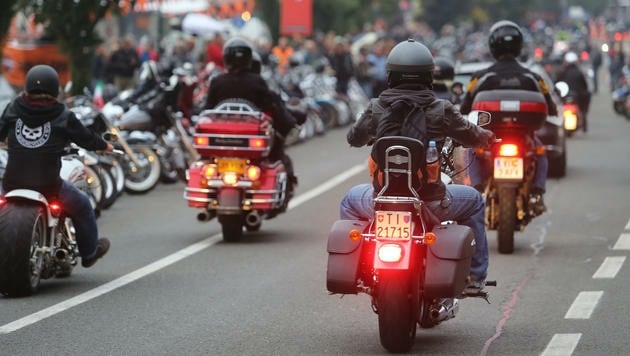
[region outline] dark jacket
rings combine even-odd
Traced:
[[[136,69],[140,66],[140,61],[136,51],[132,48],[121,48],[113,52],[109,60],[107,69],[111,74],[115,76],[119,76],[129,78],[133,77]]]
[[[366,110],[351,128],[347,135],[347,141],[351,146],[360,147],[367,144],[372,144],[377,138],[377,129],[386,125],[378,123],[386,108],[401,103],[409,105],[419,105],[425,108],[425,118],[427,125],[427,134],[429,139],[440,141],[447,137],[451,137],[459,143],[467,147],[485,147],[492,137],[493,133],[467,121],[461,114],[449,101],[436,98],[434,92],[421,86],[407,85],[402,85],[395,88],[387,89],[377,98],[371,100]],[[441,182],[426,186],[420,191],[420,196],[426,200],[439,200],[443,198],[445,190],[445,185]]]
[[[221,102],[228,99],[243,99],[248,101],[264,112],[272,116],[273,120],[273,126],[280,135],[286,136],[292,128],[296,126],[295,118],[287,114],[282,102],[277,95],[270,91],[265,81],[258,74],[247,72],[240,73],[228,73],[222,74],[212,79],[205,107],[211,109]]]
[[[43,101],[33,101],[26,96],[22,95],[13,100],[7,107],[0,118],[0,141],[8,140],[8,161],[3,182],[3,187],[5,191],[22,188],[35,190],[47,196],[53,196],[57,194],[61,186],[62,181],[59,175],[61,167],[61,157],[64,153],[64,148],[72,142],[88,150],[103,150],[107,149],[107,143],[101,138],[82,125],[73,113],[66,108],[64,104],[55,100]]]
[[[577,99],[581,108],[585,111],[585,108],[588,108],[588,104],[590,101],[590,94],[586,77],[579,67],[575,64],[570,64],[562,68],[557,77],[557,81],[563,81],[567,83],[571,92],[573,92]]]
[[[520,65],[514,58],[501,58],[493,65],[486,69],[477,72],[473,74],[467,88],[466,93],[461,105],[460,109],[462,113],[467,114],[472,110],[472,105],[474,98],[478,92],[487,90],[502,89],[517,89],[541,92],[544,96],[547,103],[549,116],[556,116],[558,115],[556,106],[549,93],[549,89],[542,78],[537,74]]]

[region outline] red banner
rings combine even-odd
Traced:
[[[310,36],[312,33],[312,15],[313,9],[312,4],[312,0],[281,0],[280,27],[280,35],[287,35],[300,34],[306,36]]]

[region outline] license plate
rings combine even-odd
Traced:
[[[376,211],[375,237],[378,239],[394,239],[398,240],[400,239],[407,240],[411,238],[411,233],[412,221],[410,212],[384,211]]]
[[[222,159],[218,159],[217,162],[218,172],[221,173],[230,172],[234,172],[238,174],[244,174],[246,165],[246,160],[240,159],[230,159],[224,158]]]
[[[523,159],[519,157],[514,158],[510,157],[496,157],[494,160],[494,179],[516,179],[523,180]]]

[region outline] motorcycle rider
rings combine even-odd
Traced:
[[[589,109],[591,96],[586,77],[578,65],[578,56],[575,52],[569,51],[564,55],[564,65],[559,72],[556,80],[566,82],[570,89],[575,95],[576,102],[583,116],[584,120],[583,121],[584,129],[586,132],[586,117]]]
[[[244,39],[236,37],[226,41],[223,50],[223,61],[227,72],[212,79],[205,107],[207,109],[211,109],[221,102],[228,99],[235,99],[248,101],[258,108],[272,117],[272,124],[276,132],[276,138],[271,148],[270,158],[282,160],[285,165],[290,182],[288,191],[292,192],[294,187],[297,183],[297,178],[294,173],[292,162],[284,150],[284,140],[291,130],[296,127],[297,123],[294,117],[288,114],[278,102],[262,77],[258,74],[252,73],[251,69],[253,54],[252,46]]]
[[[471,147],[485,146],[494,140],[494,134],[467,121],[449,101],[437,98],[432,90],[434,59],[427,47],[416,41],[410,39],[396,45],[391,51],[387,59],[387,89],[382,92],[378,98],[372,99],[367,109],[349,131],[347,137],[348,143],[355,147],[371,144],[377,139],[383,125],[395,125],[395,118],[383,115],[388,108],[403,105],[403,111],[409,111],[418,108],[424,109],[428,139],[438,139],[449,135],[462,144]],[[488,251],[484,217],[485,205],[480,193],[472,187],[454,184],[446,186],[439,181],[433,184],[424,184],[419,193],[421,198],[427,202],[430,210],[441,220],[454,220],[470,227],[474,233],[476,248],[471,264],[470,280],[465,292],[470,293],[479,292],[485,285],[488,263]],[[373,217],[374,201],[374,188],[372,184],[361,184],[350,189],[343,198],[340,205],[340,219],[368,220]]]
[[[57,100],[59,92],[59,78],[57,73],[52,67],[45,65],[36,65],[27,72],[25,83],[25,91],[8,105],[0,118],[0,142],[8,141],[8,161],[2,187],[5,192],[16,189],[30,189],[40,192],[49,200],[58,198],[67,216],[71,219],[76,232],[76,237],[83,267],[90,267],[109,251],[110,241],[106,238],[98,238],[98,233],[95,214],[91,206],[88,196],[73,185],[60,178],[61,158],[67,145],[74,142],[88,150],[101,151],[113,149],[112,145],[87,129],[65,105]]]
[[[453,61],[443,56],[435,57],[435,68],[433,78],[433,89],[437,98],[448,100],[454,104],[460,104],[461,98],[452,92],[451,87],[455,74]]]
[[[460,109],[463,114],[468,114],[471,110],[472,104],[476,94],[481,91],[499,89],[519,89],[542,92],[546,100],[549,116],[558,116],[557,109],[549,93],[549,89],[542,78],[538,75],[519,64],[516,59],[520,54],[523,43],[523,34],[519,26],[512,21],[502,20],[493,25],[490,30],[489,41],[490,52],[497,62],[488,68],[477,72],[473,74],[469,83],[463,100]],[[530,192],[536,214],[542,214],[546,209],[542,196],[545,192],[548,163],[545,153],[536,154],[536,170],[533,182],[533,186]],[[482,192],[489,173],[484,170],[482,162],[469,151],[469,156],[472,160],[468,172],[473,186]],[[532,135],[536,146],[542,146],[542,142],[533,131]]]

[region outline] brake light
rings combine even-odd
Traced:
[[[195,145],[202,146],[208,146],[209,144],[209,138],[204,136],[195,136],[194,139]]]
[[[379,258],[382,262],[397,262],[401,260],[403,252],[401,246],[397,244],[385,244],[379,248],[378,254]]]
[[[257,149],[266,147],[266,140],[262,138],[250,138],[249,141],[249,147],[252,148],[257,148]]]
[[[7,201],[5,200],[7,199],[2,196],[0,196],[0,208],[1,208],[5,205]]]
[[[249,166],[248,168],[247,166],[246,174],[247,178],[252,181],[255,181],[259,179],[261,175],[261,169],[257,166]]]
[[[563,112],[564,122],[564,126],[566,130],[576,130],[577,128],[577,116],[574,111],[570,110],[564,110]]]
[[[518,156],[519,152],[518,146],[515,144],[502,144],[499,149],[499,154],[500,156],[513,157]]]
[[[209,165],[206,165],[204,168],[204,175],[206,179],[209,179],[215,177],[217,174],[217,166],[213,164]]]
[[[54,217],[59,217],[60,214],[62,209],[61,210],[61,205],[57,202],[53,202],[49,204],[49,208],[51,213]]]
[[[235,186],[238,182],[238,175],[234,172],[227,172],[223,174],[222,178],[223,182],[227,185]]]

